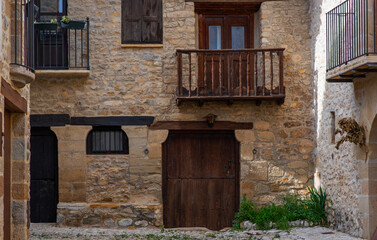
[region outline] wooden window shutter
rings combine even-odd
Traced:
[[[122,0],[122,43],[141,43],[141,36],[142,16],[141,1],[139,0]]]
[[[142,4],[143,15],[142,17],[141,38],[143,43],[162,43],[162,0],[141,0]]]

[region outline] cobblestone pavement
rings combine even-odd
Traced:
[[[44,239],[55,240],[67,239],[72,240],[113,240],[136,239],[159,239],[163,240],[178,239],[186,240],[195,239],[239,239],[262,240],[270,240],[274,239],[287,240],[355,240],[359,239],[343,233],[337,232],[327,228],[318,227],[306,228],[294,228],[288,233],[284,231],[277,230],[263,231],[231,231],[215,232],[199,228],[194,228],[189,230],[185,229],[165,229],[163,233],[161,233],[161,229],[155,228],[123,229],[86,228],[62,227],[57,227],[53,224],[31,224],[31,240],[40,240]]]

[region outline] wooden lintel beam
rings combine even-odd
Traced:
[[[27,111],[27,107],[28,105],[26,99],[24,98],[15,90],[12,87],[5,79],[1,78],[1,93],[4,97],[4,101],[7,108],[13,112],[26,113]]]
[[[287,1],[285,0],[185,0],[185,2],[205,3],[260,3],[264,2],[279,1]]]
[[[353,71],[358,72],[364,73],[373,72],[377,72],[377,69],[356,69]]]
[[[345,79],[340,78],[336,79],[327,79],[326,81],[329,83],[351,83],[354,81],[351,79]]]
[[[367,76],[364,74],[351,74],[349,75],[340,75],[340,78],[352,78],[350,79],[357,78],[364,78]]]
[[[240,122],[219,121],[215,121],[215,122],[212,128],[207,125],[209,124],[205,121],[159,121],[150,126],[151,131],[152,130],[227,130],[248,129],[252,129],[253,127],[253,123],[251,122],[244,122],[238,123]]]

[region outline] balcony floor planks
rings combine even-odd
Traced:
[[[285,95],[282,95],[278,94],[280,95],[258,96],[197,96],[177,97],[177,105],[179,105],[184,102],[198,102],[200,106],[201,105],[205,102],[222,101],[228,101],[229,103],[233,103],[233,101],[256,101],[256,102],[258,106],[260,105],[262,101],[275,101],[279,104],[283,104],[285,99]]]

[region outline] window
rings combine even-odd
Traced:
[[[158,43],[162,43],[162,0],[122,0],[122,44],[139,44]]]
[[[125,132],[119,127],[109,127],[94,127],[89,133],[87,139],[87,154],[129,154],[129,149],[128,138]]]

